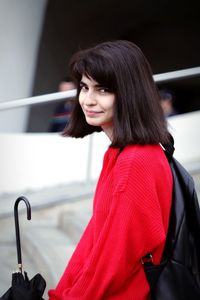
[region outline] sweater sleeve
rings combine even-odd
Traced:
[[[149,252],[154,252],[156,248],[164,242],[166,237],[162,217],[154,176],[148,176],[148,171],[145,166],[140,165],[134,165],[135,171],[127,175],[127,179],[120,175],[116,182],[116,187],[112,195],[110,210],[105,221],[97,240],[94,245],[89,256],[82,269],[71,286],[65,289],[62,294],[62,300],[75,300],[79,299],[86,300],[93,299],[97,300],[104,299],[114,294],[128,282],[138,271],[141,267],[141,258]]]

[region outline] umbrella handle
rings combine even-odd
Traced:
[[[14,214],[15,222],[16,240],[17,254],[18,262],[18,266],[19,272],[23,273],[22,272],[22,260],[21,249],[20,234],[19,223],[18,210],[18,206],[20,201],[24,201],[26,205],[27,209],[27,220],[30,220],[31,218],[31,207],[29,202],[27,198],[23,196],[21,196],[15,201],[14,208]]]

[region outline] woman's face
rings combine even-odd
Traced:
[[[110,139],[112,139],[113,125],[113,110],[115,99],[115,94],[111,92],[105,87],[103,87],[91,78],[87,78],[84,74],[80,83],[80,87],[79,102],[81,106],[86,119],[87,123],[93,126],[100,126]]]

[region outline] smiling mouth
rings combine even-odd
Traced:
[[[85,110],[85,113],[88,115],[95,115],[100,114],[103,112],[101,111],[91,111]]]

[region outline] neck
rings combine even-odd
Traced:
[[[109,125],[105,126],[107,125],[103,125],[102,128],[102,129],[106,135],[107,135],[111,142],[112,142],[113,134],[113,127]]]

